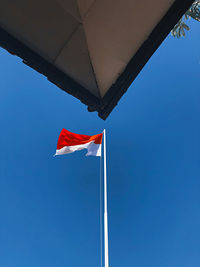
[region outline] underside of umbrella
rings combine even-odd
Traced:
[[[9,0],[0,0],[0,45],[11,53],[20,56],[25,63],[44,75],[52,82],[65,91],[79,99],[88,106],[88,111],[97,111],[101,118],[106,119],[121,97],[126,91],[148,60],[165,38],[176,23],[190,6],[194,0],[77,0]]]

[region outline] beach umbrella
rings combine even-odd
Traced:
[[[193,0],[77,0],[7,0],[0,0],[0,45],[11,53],[22,58],[24,63],[46,76],[49,80],[87,105],[89,111],[97,111],[101,119],[106,119],[143,67],[181,17],[192,4]]]

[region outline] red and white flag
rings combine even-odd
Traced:
[[[96,156],[101,156],[101,149],[102,139],[103,133],[91,136],[87,135],[78,134],[72,133],[66,130],[67,129],[62,129],[62,130],[59,137],[57,145],[56,154],[54,155],[61,155],[71,153],[76,151],[79,150],[87,149],[88,151],[86,155],[87,156],[91,156],[89,155]]]

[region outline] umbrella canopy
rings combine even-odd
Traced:
[[[20,56],[25,63],[48,77],[48,79],[62,89],[76,97],[86,104],[90,111],[98,111],[100,117],[106,119],[119,100],[148,60],[183,14],[189,8],[193,1],[189,0],[78,0],[17,0],[0,0],[0,45],[13,54]]]

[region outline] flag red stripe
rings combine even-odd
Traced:
[[[95,144],[100,144],[102,143],[102,139],[103,133],[95,135],[92,136],[79,134],[72,133],[66,130],[67,129],[62,129],[62,130],[59,137],[57,145],[57,149],[60,149],[66,146],[71,146],[83,144],[88,143],[92,141],[94,141]]]

